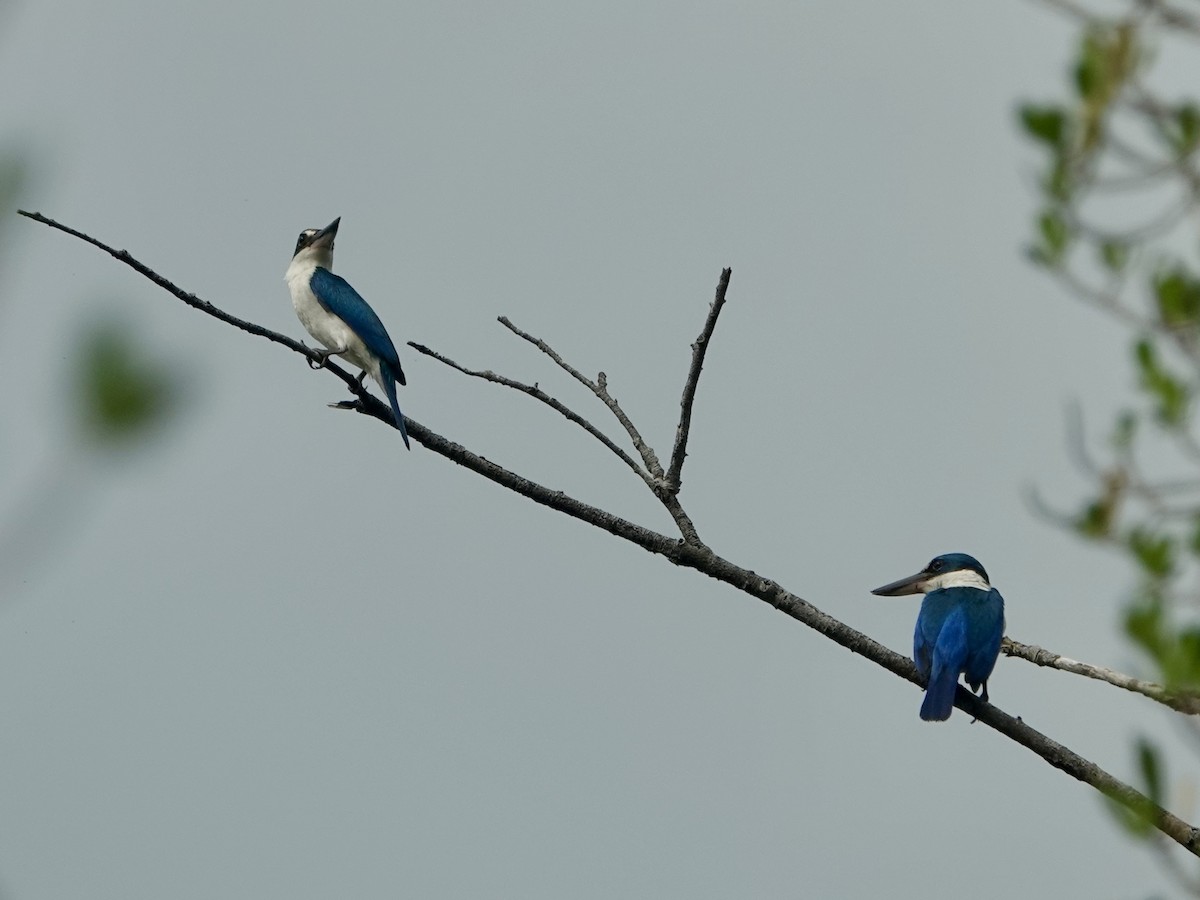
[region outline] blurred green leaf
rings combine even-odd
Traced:
[[[1146,527],[1139,527],[1132,528],[1127,538],[1127,545],[1145,573],[1153,579],[1165,579],[1172,574],[1175,562],[1175,539],[1168,533],[1155,532]]]
[[[1132,604],[1126,608],[1124,624],[1126,633],[1132,641],[1158,663],[1165,657],[1168,641],[1165,635],[1164,611],[1160,594],[1152,590],[1143,590]]]
[[[1168,686],[1193,690],[1200,684],[1200,631],[1193,626],[1180,630],[1177,635],[1173,652],[1165,669],[1165,682]]]
[[[1182,157],[1190,154],[1200,142],[1200,108],[1194,103],[1189,101],[1181,104],[1175,109],[1173,117],[1174,130],[1171,136],[1175,151]]]
[[[1112,105],[1126,82],[1135,70],[1139,59],[1136,27],[1128,21],[1115,24],[1103,23],[1092,25],[1085,31],[1074,69],[1075,87],[1081,101],[1080,119],[1081,123],[1080,150],[1086,154],[1094,151],[1104,132],[1104,123]]]
[[[1081,536],[1091,539],[1100,539],[1108,536],[1112,532],[1114,505],[1105,498],[1101,498],[1087,504],[1081,514],[1074,519],[1074,527]]]
[[[1161,322],[1171,328],[1195,328],[1200,319],[1200,280],[1195,279],[1182,265],[1176,265],[1155,275],[1152,284]]]
[[[1075,64],[1074,77],[1076,90],[1081,99],[1087,100],[1097,93],[1105,82],[1104,48],[1100,38],[1101,30],[1093,28],[1086,32]]]
[[[1123,270],[1128,260],[1129,248],[1126,243],[1118,241],[1105,241],[1100,244],[1099,250],[1101,260],[1105,267],[1114,273],[1118,273]]]
[[[1040,241],[1032,250],[1035,260],[1049,266],[1056,266],[1060,264],[1069,242],[1070,232],[1065,220],[1057,209],[1048,209],[1039,216],[1038,222]]]
[[[1168,427],[1177,428],[1186,423],[1189,409],[1190,393],[1185,383],[1171,375],[1160,363],[1155,347],[1149,339],[1141,338],[1135,343],[1135,357],[1140,375],[1140,385],[1156,402],[1155,415],[1159,422]]]
[[[1067,131],[1067,114],[1061,107],[1051,106],[1041,106],[1034,104],[1026,104],[1019,108],[1019,117],[1026,132],[1034,139],[1056,149],[1064,147]]]
[[[74,355],[76,360],[75,391],[87,437],[99,444],[110,445],[141,437],[164,423],[179,393],[177,380],[165,365],[150,360],[130,336],[128,328],[115,321],[105,321],[94,326],[84,334]]]

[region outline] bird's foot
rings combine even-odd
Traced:
[[[317,370],[325,368],[330,357],[337,354],[342,351],[331,349],[313,349],[312,352],[316,355],[317,359],[313,359],[312,357],[308,357],[308,363],[312,369]]]

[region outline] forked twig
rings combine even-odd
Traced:
[[[583,428],[615,454],[644,480],[654,490],[656,482],[642,466],[589,421],[556,399],[540,389],[537,384],[529,385],[487,370],[472,370],[422,344],[410,341],[407,344],[419,352],[432,358],[468,376],[478,378],[507,387],[528,395],[551,407],[565,418]]]
[[[564,360],[550,345],[517,327],[505,316],[499,316],[498,321],[519,337],[532,344],[549,357],[561,368],[582,384],[589,388],[611,411],[626,431],[648,470],[656,479],[664,478],[664,472],[656,454],[643,439],[640,433],[612,395],[608,392],[606,375],[601,371],[595,381],[587,377]]]

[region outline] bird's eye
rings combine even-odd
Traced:
[[[939,559],[935,559],[930,562],[929,567],[927,567],[929,571],[935,572],[939,571],[942,567],[942,561]]]

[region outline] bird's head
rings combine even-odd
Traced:
[[[298,238],[293,256],[293,261],[299,259],[303,261],[310,259],[317,265],[328,269],[332,267],[332,262],[334,243],[340,221],[340,216],[323,229],[307,229],[301,232]]]
[[[928,593],[935,590],[952,587],[970,587],[986,590],[991,586],[986,571],[974,557],[961,553],[950,553],[935,557],[926,567],[916,574],[885,585],[871,591],[878,596],[898,596],[919,593]]]

